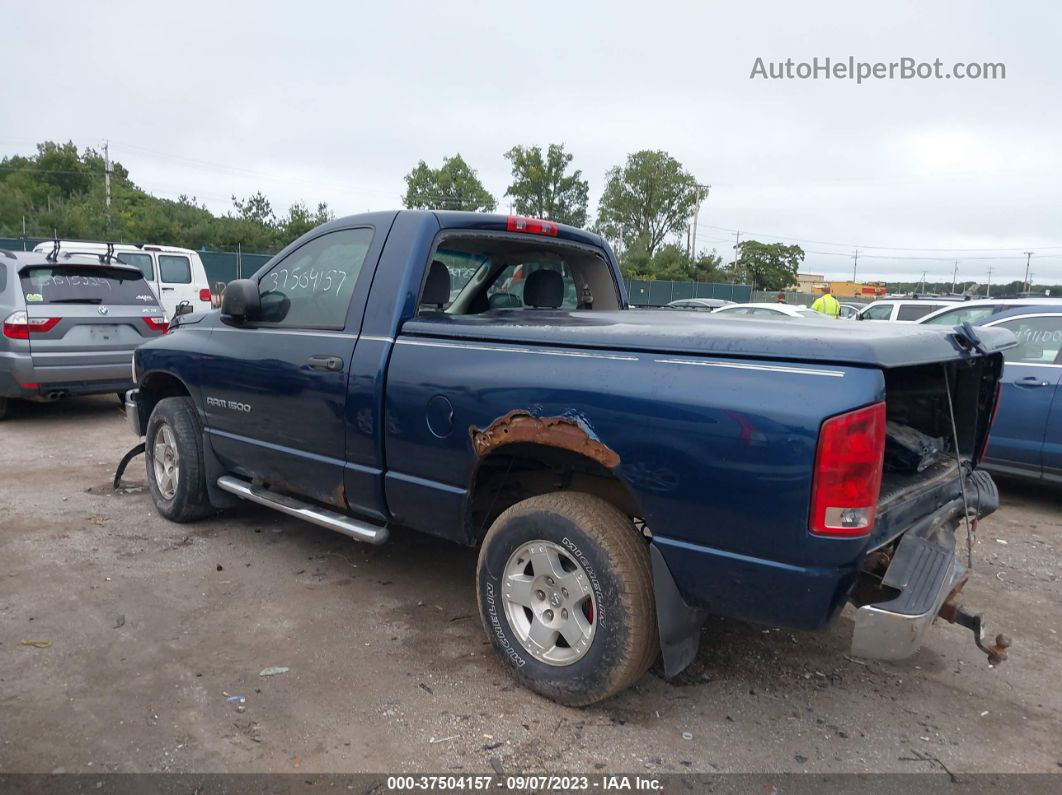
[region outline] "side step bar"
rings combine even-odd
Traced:
[[[348,516],[301,501],[293,497],[257,487],[242,479],[227,475],[218,478],[217,485],[220,489],[245,499],[349,536],[355,540],[377,545],[385,543],[388,539],[388,531],[386,527],[363,522]]]

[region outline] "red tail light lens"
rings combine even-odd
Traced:
[[[824,422],[820,431],[815,467],[809,528],[814,535],[835,537],[857,537],[869,534],[874,526],[883,470],[886,417],[885,402],[833,417]]]
[[[21,310],[13,313],[4,320],[3,327],[3,335],[11,339],[28,340],[31,333],[45,333],[51,330],[60,322],[60,318],[28,318],[27,313]]]
[[[142,319],[149,329],[164,333],[168,330],[169,323],[163,319],[150,317],[144,317]]]
[[[204,288],[199,291],[199,300],[205,302],[211,302],[212,298],[211,292],[208,288]]]
[[[558,225],[548,220],[537,219],[520,216],[509,216],[507,220],[507,230],[511,232],[516,232],[555,237],[558,235]]]

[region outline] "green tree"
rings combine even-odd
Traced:
[[[300,201],[290,206],[286,217],[280,220],[279,225],[282,239],[285,243],[294,240],[314,228],[322,224],[334,219],[334,215],[326,203],[319,203],[315,211],[311,211],[304,202]]]
[[[753,240],[746,240],[738,245],[738,259],[733,265],[735,274],[751,282],[754,288],[762,290],[782,290],[795,283],[799,266],[804,258],[804,251],[798,245],[787,245],[780,243],[764,243]]]
[[[665,152],[645,150],[628,155],[625,166],[616,166],[608,172],[606,186],[600,201],[597,228],[609,239],[622,241],[626,248],[641,246],[650,257],[668,236],[684,228],[703,197],[703,191],[692,174],[686,171],[678,161]]]
[[[436,209],[493,212],[496,206],[495,199],[484,187],[475,173],[458,153],[452,157],[445,158],[440,168],[432,169],[422,160],[405,178],[407,189],[403,201],[405,207],[413,209]]]
[[[566,153],[563,145],[550,144],[544,157],[540,146],[515,146],[503,155],[511,162],[513,180],[505,195],[513,198],[516,211],[521,214],[550,220],[583,228],[587,222],[588,182],[582,178],[582,172],[577,169],[570,173],[566,172],[573,158],[572,154]]]

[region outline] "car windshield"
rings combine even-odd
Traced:
[[[796,314],[802,317],[819,318],[825,316],[817,312],[809,309],[800,309],[796,310]]]
[[[30,268],[21,274],[21,282],[27,304],[48,304],[75,303],[153,306],[157,304],[155,297],[140,273],[106,266],[43,266]]]

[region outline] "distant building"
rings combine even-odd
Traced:
[[[798,273],[796,284],[790,288],[802,293],[821,294],[828,285],[833,295],[839,298],[852,298],[856,297],[869,298],[877,298],[886,295],[886,286],[884,282],[855,283],[851,281],[830,281],[822,274]]]
[[[884,282],[855,283],[851,281],[831,281],[829,284],[833,295],[839,298],[845,297],[850,298],[858,297],[867,298],[876,298],[884,296],[888,293]]]
[[[795,288],[798,292],[807,293],[820,293],[826,284],[825,276],[821,274],[798,273]]]

